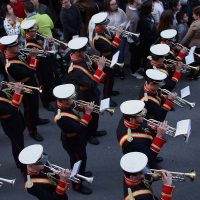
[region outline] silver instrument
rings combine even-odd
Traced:
[[[15,183],[16,179],[10,179],[12,180],[3,178],[0,177],[0,188],[3,184],[3,182],[5,182],[11,184],[13,186]]]
[[[184,104],[186,104],[190,106],[190,108],[194,108],[196,104],[195,102],[190,102],[178,96],[177,95],[176,100],[173,101],[175,104],[181,107],[184,107],[183,103]],[[165,89],[160,89],[162,88],[158,89],[163,93],[169,95],[173,93]]]

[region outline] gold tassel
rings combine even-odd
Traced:
[[[27,188],[32,188],[33,187],[33,183],[31,179],[30,175],[27,175]]]
[[[134,196],[133,196],[131,188],[128,188],[128,200],[135,200]]]
[[[60,120],[61,118],[61,110],[59,108],[57,111],[57,117],[58,115],[57,119]]]
[[[144,101],[147,102],[148,100],[148,95],[145,91],[144,96]]]
[[[131,132],[131,129],[129,127],[128,130],[127,135],[128,133],[127,141],[130,142],[133,140]]]

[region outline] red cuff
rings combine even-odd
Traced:
[[[166,99],[166,100],[162,106],[162,108],[166,110],[166,111],[170,111],[171,110],[173,106],[173,102],[169,101],[171,100]]]
[[[174,186],[163,185],[162,187],[162,191],[160,199],[161,198],[163,200],[171,200],[172,199],[172,195],[174,188]]]
[[[172,78],[173,81],[178,82],[181,76],[181,73],[176,71],[175,72]]]
[[[17,108],[19,108],[20,104],[22,100],[23,95],[15,93],[14,92],[12,99],[12,105]]]
[[[159,153],[161,149],[165,143],[165,140],[161,138],[157,137],[155,137],[151,145],[150,149],[157,153]]]
[[[98,83],[100,83],[105,76],[105,73],[99,69],[98,68],[93,76],[93,79]]]
[[[89,123],[92,117],[90,115],[86,114],[84,114],[80,121],[80,123],[84,125],[85,126],[87,126]]]
[[[65,192],[68,188],[69,184],[65,183],[66,182],[59,181],[56,188],[56,193],[60,195],[64,195]]]
[[[38,59],[37,59],[33,57],[31,57],[29,62],[29,66],[31,69],[36,70],[36,68],[38,64]]]
[[[176,58],[176,59],[180,61],[183,60],[184,56],[185,58],[185,53],[182,51],[180,51]]]
[[[115,36],[113,41],[112,42],[113,46],[116,46],[114,47],[118,48],[121,42],[121,39]]]

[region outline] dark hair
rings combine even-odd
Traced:
[[[176,19],[179,25],[181,22],[182,19],[183,21],[184,15],[187,13],[183,11],[179,11],[178,13],[177,11],[176,18]]]
[[[110,12],[112,10],[110,8],[110,4],[111,0],[105,0],[104,3],[104,11]]]
[[[161,31],[172,28],[173,24],[173,18],[174,18],[172,10],[164,10],[162,14],[161,15],[160,20],[159,22],[157,32],[158,30],[158,34],[160,34]]]
[[[148,0],[146,1],[141,4],[140,11],[140,16],[145,17],[149,16],[151,14],[152,10],[152,6],[153,4],[152,0]]]
[[[193,13],[198,16],[200,16],[200,6],[198,6],[193,9]]]
[[[28,1],[26,1],[23,6],[24,10],[30,13],[34,12],[35,10],[34,4],[32,2]]]
[[[172,0],[169,2],[169,6],[173,11],[175,6],[176,7],[180,1],[181,0]]]
[[[1,13],[2,17],[4,17],[5,19],[7,12],[8,14],[8,11],[7,6],[10,4],[6,3],[3,3],[1,7]]]

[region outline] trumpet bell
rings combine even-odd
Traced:
[[[110,108],[106,109],[107,113],[108,111],[111,116],[114,114],[115,110],[115,108]]]
[[[196,179],[197,175],[195,170],[191,170],[191,172],[190,173],[186,173],[185,176],[189,178],[190,178],[191,181],[194,181]]]

